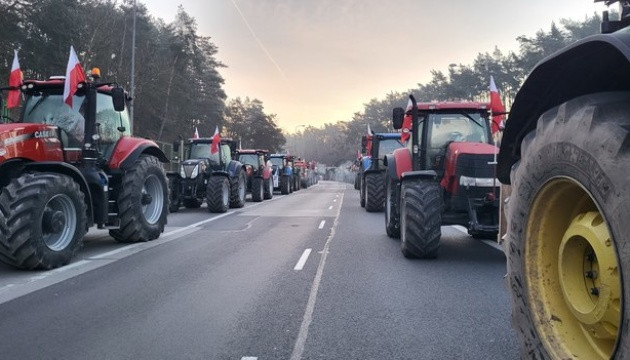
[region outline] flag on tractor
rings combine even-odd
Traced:
[[[492,75],[490,78],[490,108],[492,115],[492,121],[491,128],[493,136],[498,130],[503,129],[503,124],[504,118],[505,108],[502,103],[497,87],[494,80]]]
[[[212,139],[211,151],[211,155],[212,154],[218,153],[221,139],[220,136],[218,128],[218,125],[215,130],[215,132]]]
[[[367,128],[366,145],[366,154],[369,156],[371,154],[372,138],[373,132],[371,129],[369,124],[367,124]]]
[[[412,122],[411,116],[404,115],[403,122],[401,129],[401,141],[404,145],[409,138],[411,134]],[[406,110],[408,111],[412,109],[413,104],[411,100],[412,99],[409,99]]]
[[[198,139],[199,137],[199,135],[197,127],[195,127],[195,131],[193,135],[193,139]]]
[[[6,108],[13,108],[19,106],[20,100],[20,92],[19,87],[22,85],[23,77],[22,71],[21,71],[18,59],[18,51],[14,49],[14,57],[9,78],[9,85],[12,89],[9,92],[7,99]]]
[[[79,61],[76,53],[73,47],[71,45],[70,51],[69,58],[66,71],[64,88],[63,97],[65,103],[72,107],[73,105],[73,96],[76,92],[80,83],[86,82],[86,76],[84,71]]]

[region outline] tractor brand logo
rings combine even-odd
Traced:
[[[56,137],[56,133],[53,131],[49,130],[45,130],[43,131],[36,131],[34,134],[35,138],[47,138]]]
[[[22,135],[21,135],[10,137],[4,140],[0,145],[6,146],[10,146],[20,142],[25,141],[31,138],[33,134],[24,134]]]

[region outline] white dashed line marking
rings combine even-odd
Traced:
[[[322,220],[319,225],[318,228],[319,229],[323,229],[324,226],[326,222],[325,220]]]
[[[302,270],[309,256],[312,251],[313,250],[309,248],[304,251],[294,268],[294,270],[298,270],[296,271]]]

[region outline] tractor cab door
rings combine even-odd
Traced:
[[[96,101],[96,128],[94,133],[99,135],[99,141],[95,142],[100,153],[103,158],[109,160],[112,154],[118,140],[124,136],[130,136],[131,134],[129,115],[126,109],[121,111],[115,111],[112,98],[109,94],[97,92]]]

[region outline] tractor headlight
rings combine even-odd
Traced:
[[[500,185],[499,180],[492,178],[479,178],[463,176],[460,176],[459,185],[467,187],[495,187]]]
[[[191,174],[190,177],[192,179],[196,178],[198,176],[199,172],[199,164],[197,164],[193,169]]]
[[[186,174],[185,171],[184,166],[180,166],[180,171],[179,173],[182,178],[186,178]]]

